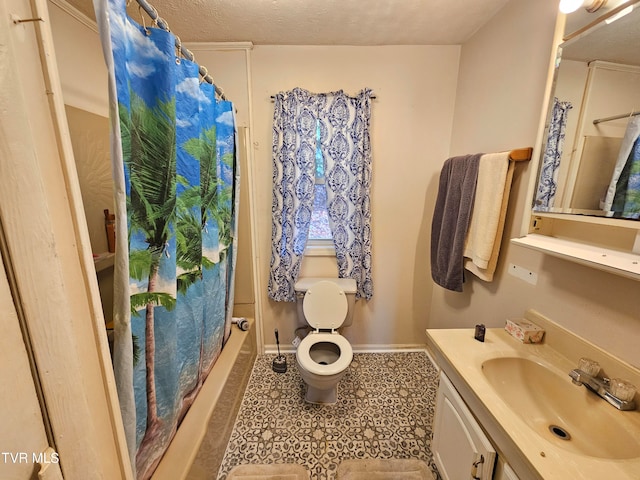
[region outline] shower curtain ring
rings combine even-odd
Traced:
[[[182,51],[181,41],[179,37],[177,35],[175,36],[176,50],[177,50],[176,55],[176,64],[180,64],[181,62],[181,58],[184,58]]]
[[[149,13],[150,18],[152,19],[153,23],[154,26],[158,27],[158,19],[159,15],[157,11],[153,5],[149,5],[150,10],[151,8],[152,13]]]
[[[208,76],[208,71],[206,67],[201,65],[200,66],[200,72],[199,72],[201,76],[200,83],[206,81],[206,77]],[[195,56],[193,60],[194,62],[195,60]]]
[[[171,32],[171,30],[167,21],[163,18],[158,15],[156,15],[156,17],[154,21],[154,25],[159,28],[160,28],[169,32]]]
[[[146,36],[150,36],[151,32],[149,30],[146,26],[145,18],[143,12],[142,13],[142,8],[139,4],[138,8],[141,20],[143,30],[144,30]]]

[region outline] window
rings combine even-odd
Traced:
[[[308,239],[309,239],[308,245],[315,246],[313,245],[332,246],[332,238],[327,209],[327,196],[325,188],[325,168],[323,155],[320,146],[320,127],[318,123],[316,132],[315,179],[315,191],[314,200]]]

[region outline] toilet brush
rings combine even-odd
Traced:
[[[275,335],[277,348],[278,352],[278,356],[274,360],[272,366],[272,370],[277,373],[285,373],[287,370],[287,366],[286,357],[280,353],[279,340],[278,330],[275,328]]]

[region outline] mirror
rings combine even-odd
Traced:
[[[631,12],[612,21],[613,16],[605,16],[595,25],[573,34],[558,49],[555,74],[541,153],[539,177],[533,201],[533,212],[565,213],[635,219],[640,218],[640,140],[636,143],[640,130],[640,3],[628,2],[634,4]],[[634,154],[637,158],[637,172],[633,167]]]

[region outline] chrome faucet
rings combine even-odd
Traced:
[[[623,411],[634,410],[636,406],[633,397],[633,391],[630,399],[626,400],[620,398],[611,391],[611,382],[607,377],[600,378],[589,374],[578,368],[577,368],[568,373],[575,385],[583,385],[588,389],[595,393],[612,405],[618,409]]]

